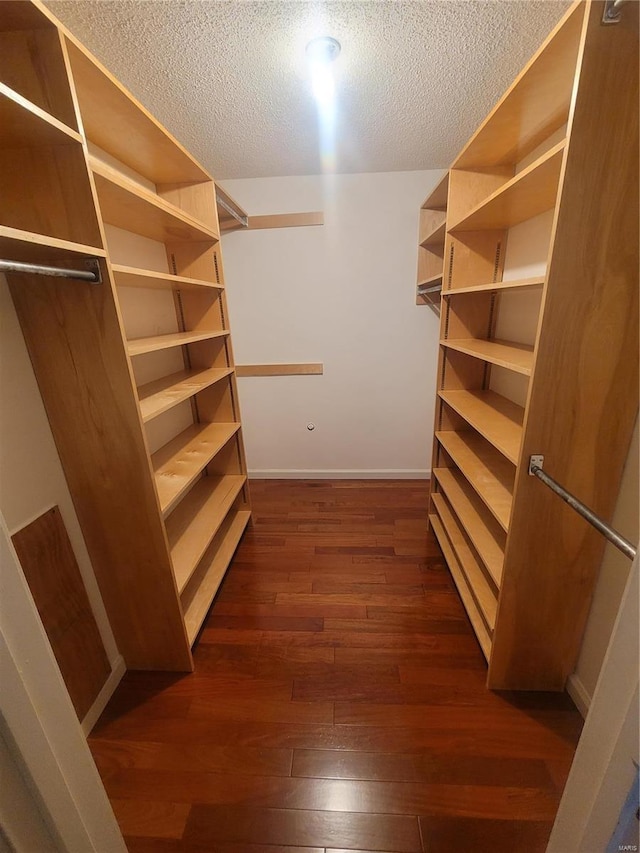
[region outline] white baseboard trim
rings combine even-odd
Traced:
[[[81,726],[85,736],[88,736],[118,686],[126,671],[126,666],[123,658],[120,654],[113,664],[111,673],[93,704],[81,722]]]
[[[260,479],[351,479],[355,480],[388,479],[395,479],[420,480],[429,479],[431,475],[431,469],[378,469],[356,470],[336,469],[332,470],[290,469],[249,469],[248,474],[249,478]]]
[[[567,692],[572,699],[583,718],[585,720],[592,700],[592,697],[587,690],[579,677],[574,673],[567,679]]]

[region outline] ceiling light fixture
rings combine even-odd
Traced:
[[[332,64],[339,54],[341,49],[340,43],[334,38],[327,36],[313,38],[306,46],[306,52],[310,67],[312,90],[321,113],[334,109],[335,89]]]
[[[336,59],[341,50],[341,45],[335,38],[327,36],[323,36],[312,39],[306,46],[306,53],[311,63],[328,64]]]

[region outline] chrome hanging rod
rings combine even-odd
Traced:
[[[65,268],[0,259],[0,272],[16,273],[60,277],[85,281],[92,283],[101,283],[101,278],[99,265],[97,259],[92,259],[87,262],[90,269],[84,270]]]
[[[239,214],[237,210],[230,205],[222,198],[220,194],[216,193],[216,202],[221,207],[245,228],[248,227],[248,217]]]
[[[630,0],[606,0],[603,14],[602,23],[607,24],[613,24],[618,23],[621,19],[621,9],[624,4]]]
[[[610,542],[631,560],[635,559],[637,552],[636,547],[605,522],[588,507],[564,488],[554,479],[544,472],[543,467],[544,457],[540,455],[532,455],[529,459],[528,475],[537,477],[590,524],[601,533]]]
[[[441,292],[442,288],[442,284],[433,285],[428,287],[418,287],[418,295],[425,295],[431,293],[437,292]]]

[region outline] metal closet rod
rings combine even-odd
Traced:
[[[48,276],[62,277],[96,283],[100,283],[101,279],[99,267],[97,259],[91,259],[90,262],[92,269],[84,270],[65,268],[0,259],[0,272],[43,275]]]
[[[637,552],[636,547],[597,515],[593,511],[546,473],[542,468],[544,457],[538,455],[534,455],[529,458],[529,474],[538,478],[604,536],[610,542],[631,560],[635,559]]]
[[[441,283],[436,285],[420,287],[419,286],[417,291],[419,295],[423,295],[436,292],[441,292],[442,287]]]
[[[235,219],[244,227],[248,227],[248,217],[239,214],[237,210],[230,205],[218,194],[216,194],[216,203],[220,206]]]

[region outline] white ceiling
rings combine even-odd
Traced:
[[[342,52],[336,63],[339,114],[336,142],[337,172],[370,172],[444,168],[568,7],[568,0],[374,0],[318,2],[292,0],[46,0],[54,13],[218,179],[311,174],[320,173],[317,121],[306,68],[304,47],[312,37],[329,34],[341,41]]]

